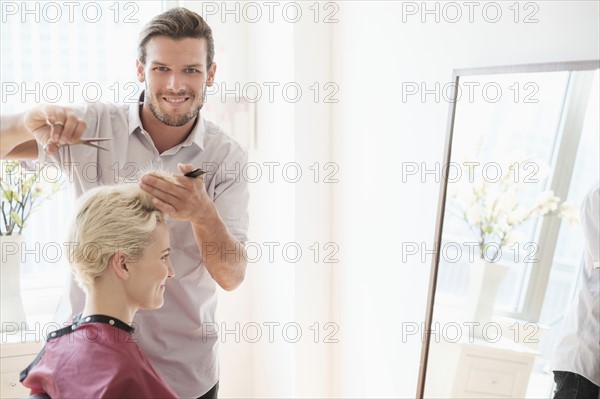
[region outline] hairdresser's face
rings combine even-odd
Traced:
[[[149,40],[146,45],[146,61],[144,65],[137,61],[138,80],[146,83],[145,102],[154,117],[164,124],[170,126],[182,126],[195,118],[198,114],[203,105],[207,86],[213,86],[216,64],[207,70],[207,44],[205,39],[186,38],[179,40],[175,40],[162,36],[157,36]]]
[[[130,277],[127,288],[129,298],[133,304],[138,308],[145,309],[153,309],[161,307],[164,301],[163,297],[167,279],[174,275],[174,271],[169,256],[170,248],[168,227],[163,223],[159,223],[153,234],[153,239],[151,243],[144,251],[140,259],[127,265],[130,275]]]

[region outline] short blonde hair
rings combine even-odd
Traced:
[[[138,184],[123,184],[114,186],[103,186],[90,190],[79,199],[76,206],[75,216],[72,220],[68,235],[69,247],[68,245],[69,262],[77,282],[87,293],[93,285],[94,281],[106,271],[110,260],[115,253],[121,252],[134,260],[139,259],[144,251],[151,243],[153,233],[159,223],[165,223],[165,215],[153,205],[151,195],[141,189]],[[166,180],[174,181],[173,176],[160,176]]]

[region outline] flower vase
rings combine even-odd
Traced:
[[[471,335],[477,338],[485,338],[488,323],[492,322],[492,316],[497,293],[499,286],[509,269],[508,266],[496,263],[492,263],[479,259],[470,264],[469,283],[469,289],[466,307],[466,321],[475,323],[470,331]],[[493,337],[497,336],[497,331],[493,329]]]
[[[1,260],[0,265],[0,324],[2,332],[13,332],[22,329],[27,330],[26,317],[21,296],[20,281],[21,251],[25,240],[22,235],[4,235],[0,237]]]

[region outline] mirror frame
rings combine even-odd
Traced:
[[[439,265],[442,235],[448,182],[447,177],[442,175],[440,183],[438,204],[434,237],[434,255],[432,260],[427,301],[419,371],[416,398],[422,399],[424,395],[431,335],[431,330]],[[600,60],[583,60],[577,61],[538,63],[502,66],[454,69],[451,82],[458,88],[459,78],[470,76],[520,73],[580,71],[600,69]],[[447,122],[446,136],[443,155],[443,165],[448,165],[451,159],[458,90],[453,90]]]

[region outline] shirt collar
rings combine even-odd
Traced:
[[[96,323],[107,324],[124,331],[129,335],[133,335],[135,329],[131,326],[116,318],[104,315],[98,314],[86,316],[85,318],[81,318],[82,314],[80,312],[74,319],[72,324],[50,333],[47,337],[48,341],[52,339],[61,337],[65,335],[73,332],[83,325],[90,323]]]
[[[189,146],[193,144],[197,145],[200,150],[204,150],[205,122],[200,112],[197,121],[192,130],[185,140],[168,151],[176,151],[180,148]],[[143,90],[139,98],[138,102],[134,103],[129,106],[128,120],[129,126],[129,135],[139,131],[144,130],[142,125],[140,116],[141,108],[144,103],[144,97],[145,93]]]

